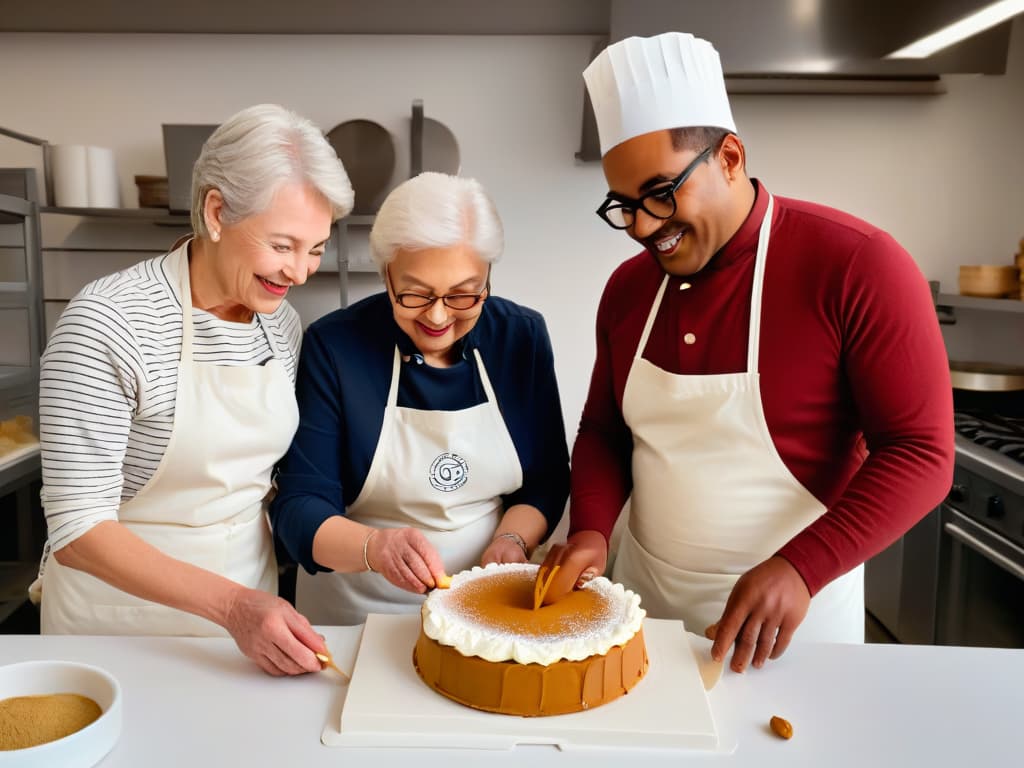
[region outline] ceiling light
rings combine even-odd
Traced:
[[[891,59],[907,58],[914,59],[926,58],[936,52],[999,24],[1016,15],[1024,12],[1024,0],[1001,0],[984,7],[966,17],[889,54],[884,58]]]

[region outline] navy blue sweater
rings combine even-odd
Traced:
[[[278,466],[278,493],[269,510],[275,535],[287,554],[310,572],[328,570],[312,561],[312,541],[320,525],[332,515],[343,515],[364,485],[381,431],[392,371],[395,345],[410,361],[402,363],[399,381],[398,406],[431,410],[456,410],[486,401],[472,349],[478,349],[523,470],[523,486],[502,499],[506,507],[524,503],[535,507],[547,518],[549,534],[560,520],[569,491],[569,459],[549,336],[541,314],[498,297],[488,297],[476,326],[458,343],[459,361],[446,370],[423,364],[412,342],[394,323],[390,298],[382,292],[319,319],[308,328],[304,338],[297,377],[300,423],[291,447]]]

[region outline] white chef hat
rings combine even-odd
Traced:
[[[659,130],[683,127],[711,126],[736,131],[727,95],[719,55],[710,43],[687,33],[668,32],[652,37],[630,37],[606,47],[584,71],[583,75],[596,116],[602,156],[619,143],[636,136]]]

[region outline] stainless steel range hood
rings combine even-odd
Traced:
[[[991,0],[779,0],[611,0],[609,38],[612,42],[634,35],[647,36],[670,30],[686,31],[713,42],[720,54],[727,76],[760,78],[917,79],[955,73],[1001,74],[1005,72],[1011,25],[1006,22],[929,58],[916,60],[888,60],[884,56],[923,36],[990,4]]]
[[[594,56],[607,44],[633,35],[648,36],[671,30],[685,31],[712,41],[720,54],[729,93],[850,95],[857,94],[931,95],[945,93],[942,74],[1005,74],[1012,22],[1005,22],[925,59],[886,59],[886,55],[989,4],[991,0],[724,0],[610,0],[609,38],[599,41],[591,51]],[[580,161],[600,159],[597,131],[589,98],[585,95],[580,151],[575,154]]]

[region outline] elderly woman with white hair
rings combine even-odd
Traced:
[[[354,194],[342,164],[316,125],[280,106],[261,105],[238,112],[209,136],[194,167],[192,222],[195,235],[166,254],[89,284],[71,301],[58,322],[42,360],[40,408],[44,508],[49,536],[34,594],[41,599],[41,630],[48,633],[232,636],[241,650],[269,674],[295,674],[321,668],[314,654],[324,643],[295,608],[277,596],[277,564],[266,512],[273,467],[288,448],[299,420],[293,385],[301,337],[300,319],[284,299],[291,286],[303,284],[318,267],[334,220],[350,212]]]
[[[423,595],[444,574],[491,562],[523,562],[560,520],[568,494],[568,454],[549,337],[542,316],[535,311],[491,295],[491,266],[503,251],[503,228],[493,204],[477,181],[426,172],[399,185],[382,204],[370,235],[371,250],[387,290],[322,318],[307,329],[297,382],[300,423],[293,445],[281,464],[271,517],[276,535],[302,568],[297,577],[296,606],[316,624],[357,624],[372,612],[397,613],[417,610]]]

